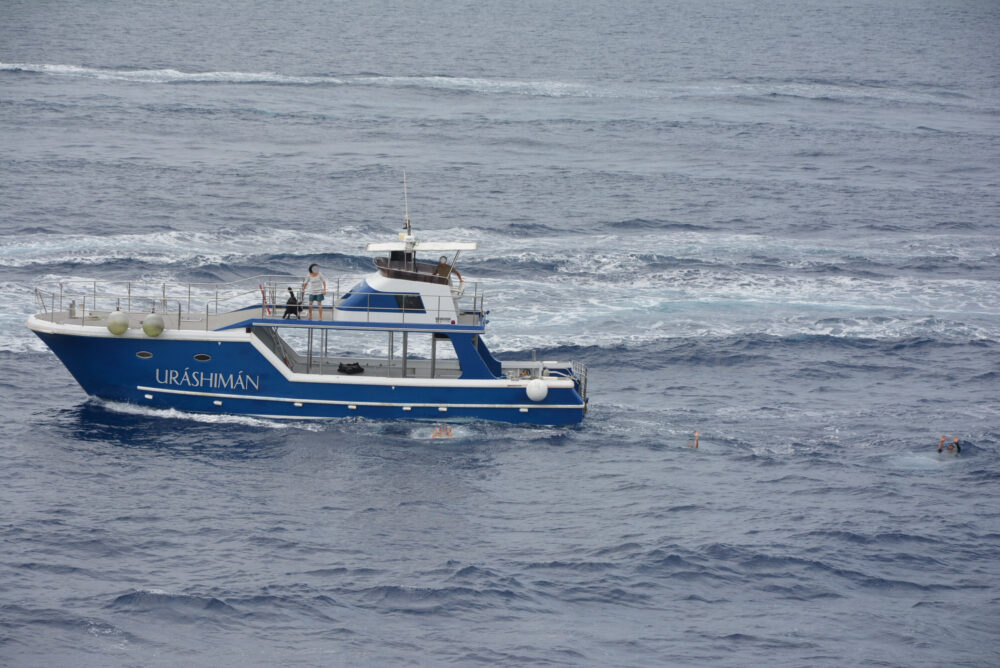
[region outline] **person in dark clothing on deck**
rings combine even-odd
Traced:
[[[434,275],[447,278],[452,274],[455,274],[461,283],[462,279],[460,272],[451,265],[449,265],[446,256],[440,256],[438,264],[434,271]]]

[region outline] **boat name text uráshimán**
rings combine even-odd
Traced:
[[[161,385],[171,385],[181,387],[206,387],[212,389],[239,389],[244,390],[251,389],[259,391],[260,381],[260,376],[252,376],[241,370],[235,374],[231,373],[227,374],[215,372],[189,371],[188,366],[182,371],[175,369],[156,369],[156,382]]]

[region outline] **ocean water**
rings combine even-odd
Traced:
[[[14,666],[302,665],[719,666],[996,666],[1000,653],[1000,4],[987,1],[876,0],[872,2],[603,1],[208,3],[144,0],[128,3],[6,1],[0,9],[0,280],[7,303],[0,316],[0,664]],[[315,260],[329,277],[369,271],[364,242],[393,236],[402,225],[404,168],[411,218],[420,238],[478,240],[459,268],[486,290],[490,345],[504,357],[574,358],[589,364],[590,411],[580,427],[544,428],[473,422],[455,425],[453,439],[433,439],[431,424],[358,421],[297,423],[155,411],[90,400],[23,322],[36,309],[31,288],[48,280],[226,281],[263,272],[300,274]],[[935,453],[940,434],[961,437],[961,457]]]

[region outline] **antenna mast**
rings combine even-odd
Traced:
[[[404,199],[404,204],[405,208],[404,217],[405,224],[404,227],[407,235],[412,235],[411,225],[408,213],[408,204],[406,180],[406,173],[404,168],[403,173]]]

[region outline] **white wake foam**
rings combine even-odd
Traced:
[[[186,72],[174,69],[109,69],[57,64],[0,63],[0,71],[35,73],[102,80],[160,84],[207,83],[290,85],[371,86],[384,87],[411,87],[491,94],[515,94],[550,97],[596,97],[609,95],[607,91],[572,82],[521,80],[451,76],[325,75],[292,75],[269,72],[211,71],[205,72]]]
[[[265,230],[223,229],[207,232],[170,231],[147,234],[120,234],[108,236],[33,234],[10,237],[0,242],[0,265],[15,267],[61,264],[98,265],[117,260],[136,260],[164,267],[183,266],[189,269],[259,254],[272,254],[277,249],[309,248],[311,253],[318,249],[363,250],[358,228],[346,226],[337,229],[315,233],[270,228]]]
[[[332,84],[343,83],[338,78],[330,77],[291,76],[270,72],[253,73],[232,71],[186,72],[173,69],[107,69],[58,64],[0,63],[0,71],[15,71],[39,73],[60,76],[149,83],[254,83],[302,85],[328,83]]]
[[[158,409],[127,403],[93,399],[110,411],[122,414],[168,419],[181,419],[211,424],[239,425],[257,428],[274,429],[279,430],[293,428],[316,432],[322,430],[322,425],[317,422],[299,421],[285,421],[226,414],[217,415],[185,412],[174,409]]]
[[[250,84],[304,86],[361,86],[395,88],[412,88],[503,95],[518,95],[561,98],[609,98],[647,100],[713,100],[718,102],[748,98],[795,97],[815,100],[866,101],[894,104],[943,104],[937,90],[920,91],[886,84],[874,85],[863,82],[841,81],[749,80],[720,79],[692,81],[642,82],[575,82],[438,75],[410,76],[346,74],[288,74],[266,71],[262,72],[220,71],[188,72],[170,68],[105,68],[63,64],[25,63],[0,63],[0,72],[26,72],[57,76],[149,84]],[[951,99],[949,105],[969,105],[975,101]]]

